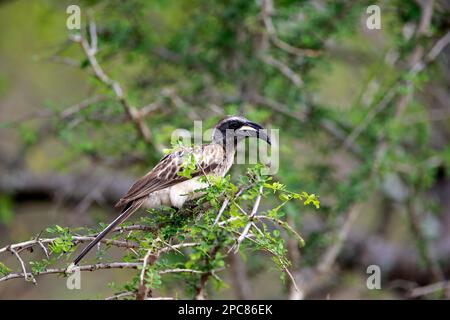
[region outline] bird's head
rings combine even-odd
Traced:
[[[247,137],[256,137],[264,141],[270,145],[271,141],[268,135],[263,131],[261,131],[265,129],[262,126],[243,117],[239,116],[230,116],[218,122],[218,124],[214,127],[213,136],[213,142],[218,143],[225,145],[230,145],[228,144],[233,143],[233,145]]]

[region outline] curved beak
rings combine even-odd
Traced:
[[[269,136],[263,131],[264,129],[263,127],[256,123],[252,122],[249,121],[243,126],[237,130],[236,129],[236,134],[243,137],[256,137],[264,141],[270,145],[271,145],[271,141]]]

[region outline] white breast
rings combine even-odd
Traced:
[[[186,201],[197,198],[202,195],[202,192],[198,192],[199,189],[203,189],[207,187],[207,183],[199,182],[200,176],[192,179],[182,182],[170,187],[151,193],[148,198],[144,206],[148,208],[157,208],[163,206],[181,208]],[[233,154],[228,155],[222,165],[212,174],[223,176],[225,176],[233,164],[234,156],[234,152]]]
[[[186,201],[194,199],[201,196],[202,192],[194,192],[197,190],[205,188],[208,186],[207,184],[199,181],[199,178],[193,178],[193,179],[185,181],[170,187],[151,193],[148,198],[144,206],[148,208],[157,208],[162,206],[173,207],[181,208]]]

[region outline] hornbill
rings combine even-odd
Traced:
[[[186,201],[199,197],[199,192],[194,191],[208,187],[205,182],[200,181],[200,177],[204,175],[219,176],[224,177],[233,164],[237,143],[247,137],[258,137],[271,145],[271,140],[260,125],[240,116],[230,116],[218,122],[213,130],[211,143],[192,147],[182,147],[162,158],[152,170],[134,183],[125,196],[120,199],[115,206],[123,208],[119,216],[97,235],[95,239],[87,245],[74,261],[72,265],[77,265],[84,256],[103,238],[118,225],[123,222],[133,213],[142,206],[149,208],[157,208],[163,206],[181,208]],[[196,167],[190,178],[178,173],[183,172],[185,156],[194,155]]]

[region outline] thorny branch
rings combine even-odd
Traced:
[[[244,228],[242,232],[242,233],[237,240],[235,247],[235,252],[236,254],[239,250],[240,245],[242,242],[246,237],[250,229],[253,224],[253,220],[259,208],[259,207],[261,200],[263,189],[262,185],[259,190],[259,192],[252,210],[248,218],[250,220],[249,221]]]
[[[147,299],[152,298],[152,292],[147,284],[147,271],[159,259],[162,254],[172,251],[182,253],[179,249],[196,247],[202,244],[197,242],[186,242],[171,244],[158,237],[154,239],[151,246],[147,251],[144,257],[135,262],[122,262],[100,263],[85,265],[79,267],[71,265],[67,268],[47,268],[37,271],[30,272],[25,269],[25,264],[21,258],[19,253],[37,246],[41,247],[47,256],[48,250],[46,246],[53,244],[59,238],[43,238],[39,235],[36,239],[10,245],[0,249],[0,253],[11,252],[15,254],[22,266],[22,272],[10,273],[0,278],[0,282],[23,277],[27,279],[34,279],[33,275],[60,274],[66,275],[77,269],[81,271],[93,271],[105,269],[140,269],[139,283],[136,289],[136,299]],[[279,219],[266,216],[258,212],[264,190],[262,184],[259,188],[250,215],[238,205],[237,198],[242,195],[244,191],[249,189],[255,184],[251,181],[248,185],[237,188],[234,194],[225,199],[216,218],[216,225],[221,228],[236,217],[231,217],[224,221],[219,222],[221,216],[230,202],[241,210],[243,215],[241,218],[248,220],[242,231],[232,230],[236,235],[236,239],[230,250],[234,249],[238,250],[243,240],[248,240],[256,243],[252,232],[262,232],[255,223],[266,220],[283,227],[288,232],[294,234],[297,238],[301,239],[295,230]],[[217,254],[224,246],[220,241],[216,240],[209,252],[204,258],[205,270],[198,270],[190,268],[171,268],[157,271],[159,275],[178,273],[187,273],[201,275],[196,289],[195,299],[206,299],[206,286],[209,278],[213,277],[219,279],[216,273],[224,268],[217,269],[211,265]],[[156,236],[162,225],[152,227],[137,224],[115,228],[113,232],[118,234],[140,231],[149,232]],[[129,250],[138,256],[137,251],[140,247],[139,243],[127,240],[103,239],[101,243]],[[266,250],[279,260],[281,267],[292,281],[294,289],[298,290],[293,276],[280,256],[272,249],[265,247]],[[72,246],[93,240],[97,234],[87,235],[71,235],[69,239]],[[123,296],[118,294],[118,296],[111,299],[116,299]],[[226,257],[230,251],[223,256]],[[128,293],[123,295],[128,297]],[[254,231],[250,232],[253,227]]]
[[[77,266],[77,270],[82,271],[90,271],[92,272],[97,270],[112,269],[138,269],[143,267],[143,263],[139,262],[113,262],[109,263],[99,263],[87,265]],[[37,272],[34,274],[25,271],[21,273],[11,273],[1,278],[0,277],[0,282],[18,278],[25,278],[23,277],[34,279],[34,275],[38,276],[42,275],[55,274],[60,274],[67,275],[67,268],[50,268],[43,271]],[[172,273],[195,273],[202,274],[205,272],[191,269],[170,269],[166,270],[157,271],[160,275]]]
[[[10,245],[0,249],[0,253],[9,251],[13,253],[20,262],[22,269],[22,273],[11,273],[1,278],[0,277],[0,282],[23,277],[27,280],[32,279],[35,284],[36,282],[33,275],[60,274],[67,274],[68,270],[67,268],[50,268],[34,273],[27,272],[24,261],[21,258],[19,254],[22,250],[28,249],[37,244],[41,245],[53,243],[56,238],[51,238],[47,239],[38,239]],[[145,258],[142,262],[123,262],[101,263],[74,267],[81,271],[94,271],[104,269],[123,269],[128,268],[136,269],[142,266],[145,271],[145,266],[148,262]],[[176,251],[183,248],[197,247],[198,243],[187,242],[174,245],[168,245],[156,251],[153,256],[157,258],[160,255],[172,251]],[[127,241],[111,240],[105,239],[102,243],[118,247],[122,247],[130,249],[138,248],[138,245]],[[116,229],[114,232],[121,232],[125,230],[131,231],[136,230],[146,230],[146,226],[135,225]],[[88,242],[92,241],[95,237],[85,237],[73,236],[73,244]],[[184,272],[196,273],[196,271],[188,269],[171,269],[160,271],[162,274]]]

